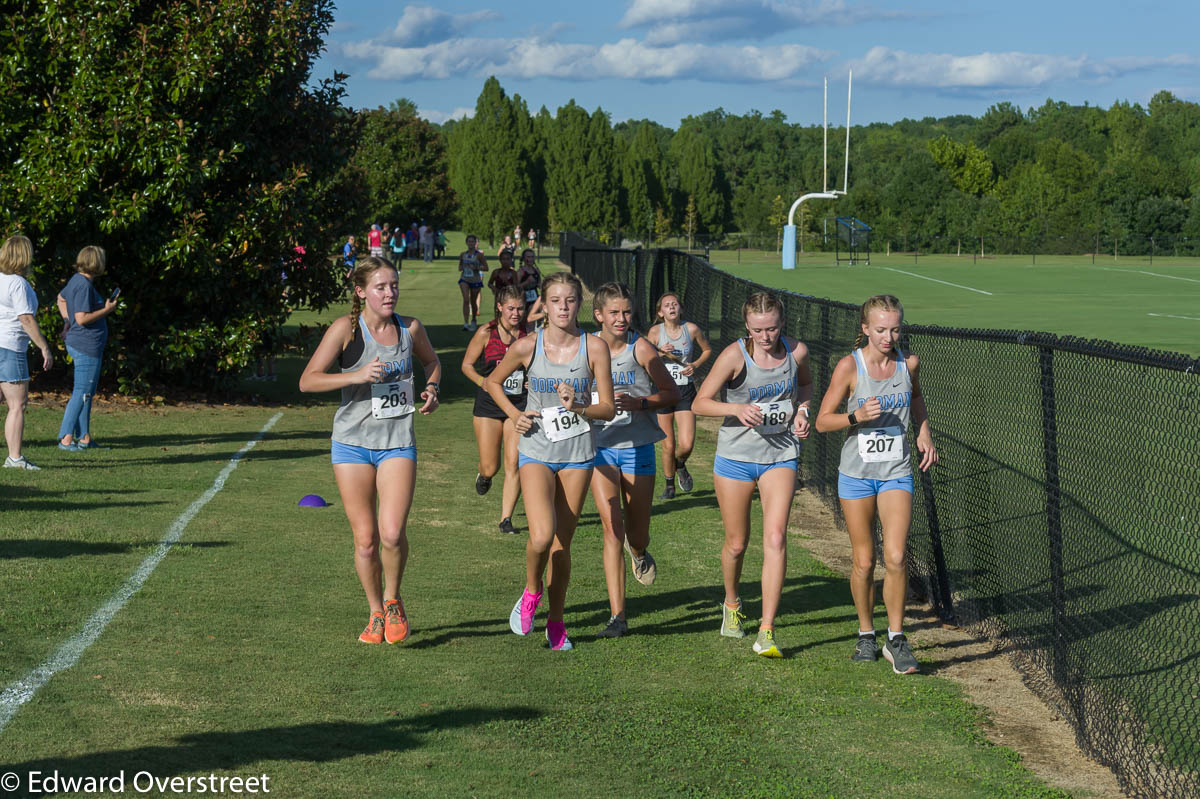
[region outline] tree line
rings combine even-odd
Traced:
[[[1200,107],[1162,90],[1146,106],[1119,100],[1108,108],[1053,101],[1026,110],[1002,101],[979,117],[964,115],[855,126],[850,131],[850,193],[844,199],[807,203],[800,224],[808,240],[819,243],[827,215],[854,216],[875,227],[875,235],[904,250],[976,248],[981,237],[1017,248],[1089,247],[1093,241],[1200,239],[1200,205],[1191,201],[1200,189]],[[519,95],[508,96],[495,78],[486,80],[472,118],[444,124],[450,183],[457,197],[460,224],[486,237],[498,235],[518,222],[545,230],[621,231],[632,240],[691,234],[712,242],[736,242],[738,236],[774,241],[794,197],[823,187],[823,132],[819,126],[789,124],[783,112],[734,114],[717,109],[683,119],[675,130],[645,119],[614,124],[602,108],[589,112],[572,101],[551,114],[544,106],[533,114]],[[830,132],[830,188],[841,188],[843,130]]]

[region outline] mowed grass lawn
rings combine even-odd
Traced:
[[[593,638],[607,618],[599,523],[590,504],[577,534],[566,621],[578,648],[567,654],[547,650],[540,616],[536,634],[522,639],[508,631],[507,615],[522,586],[524,538],[496,530],[500,486],[477,498],[470,390],[457,369],[468,336],[460,328],[453,268],[445,261],[404,271],[402,310],[423,316],[443,360],[445,405],[431,417],[418,419],[419,480],[409,528],[412,554],[402,590],[414,634],[398,647],[358,644],[367,608],[352,567],[351,540],[328,461],[328,438],[336,396],[304,397],[294,389],[303,359],[281,359],[279,383],[244,383],[272,405],[156,409],[98,408],[92,429],[111,450],[75,455],[52,448],[59,410],[31,408],[26,451],[43,472],[0,472],[0,677],[8,688],[52,656],[142,563],[174,521],[209,488],[229,459],[277,413],[283,415],[190,523],[180,541],[75,666],[58,674],[0,730],[0,772],[58,771],[61,776],[248,776],[266,775],[278,796],[862,796],[892,790],[911,797],[1063,796],[1032,777],[1013,752],[985,741],[982,712],[964,702],[956,685],[934,676],[897,677],[884,661],[860,666],[848,661],[856,626],[846,581],[819,566],[794,539],[779,628],[784,660],[757,659],[749,644],[718,636],[720,522],[710,474],[714,437],[702,433],[694,463],[695,493],[657,505],[651,533],[660,576],[650,589],[629,580],[631,636],[614,641]],[[752,542],[743,594],[752,617],[757,613],[761,546]],[[335,504],[322,510],[296,507],[304,494],[319,493]]]
[[[782,271],[779,254],[755,251],[711,251],[711,261],[716,267],[767,286],[858,304],[873,294],[892,293],[903,301],[908,322],[970,328],[1042,331],[1200,356],[1200,259],[1096,256],[1094,265],[1090,256],[1036,256],[1002,256],[973,261],[971,256],[872,253],[871,265],[835,266],[833,252],[799,256],[795,270]]]

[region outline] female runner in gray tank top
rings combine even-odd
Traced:
[[[873,663],[878,653],[874,624],[874,581],[875,551],[872,529],[876,515],[880,518],[886,572],[883,591],[888,620],[888,639],[883,652],[897,674],[916,673],[920,667],[902,630],[907,586],[906,548],[912,510],[912,459],[907,437],[910,426],[917,429],[916,443],[922,471],[930,469],[938,460],[918,379],[919,357],[898,350],[904,311],[899,300],[892,295],[877,295],[863,303],[860,313],[861,333],[856,337],[854,353],[839,360],[815,422],[819,432],[848,430],[839,465],[838,492],[852,546],[853,562],[850,584],[859,622],[859,635],[852,661]]]
[[[752,651],[766,657],[782,657],[773,634],[786,572],[786,529],[795,489],[799,441],[809,437],[808,411],[812,388],[806,344],[783,336],[784,308],[776,296],[760,291],[749,296],[742,310],[748,336],[730,345],[718,356],[692,404],[697,415],[725,417],[719,432],[714,469],[714,485],[726,533],[720,561],[725,590],[721,634],[733,638],[745,637],[744,615],[738,589],[749,533],[750,507],[756,485],[761,499],[763,520],[762,619]]]
[[[647,337],[658,349],[680,393],[680,399],[675,405],[661,408],[657,412],[659,424],[665,435],[662,447],[662,458],[665,486],[662,499],[671,499],[675,497],[676,476],[680,492],[687,493],[693,489],[693,479],[686,467],[687,461],[693,450],[696,426],[692,403],[696,395],[696,370],[711,358],[713,349],[697,324],[683,320],[679,296],[669,291],[660,297],[657,305],[658,321],[647,333]]]
[[[593,315],[602,328],[598,335],[609,347],[617,413],[611,422],[594,422],[596,449],[591,488],[604,533],[602,557],[610,605],[610,618],[598,637],[615,638],[626,634],[624,551],[629,551],[634,578],[648,587],[656,578],[656,562],[648,550],[650,518],[655,480],[655,442],[665,438],[655,419],[654,410],[677,403],[680,392],[653,345],[633,330],[633,294],[627,286],[619,283],[606,283],[595,290]]]
[[[437,408],[441,364],[419,319],[395,315],[394,308],[398,295],[398,273],[388,261],[372,256],[358,262],[351,275],[354,294],[353,312],[332,322],[298,381],[302,392],[342,391],[341,403],[334,417],[331,456],[335,478],[354,537],[356,570],[370,606],[370,619],[359,640],[365,643],[397,643],[408,637],[409,625],[399,590],[408,554],[406,527],[416,481],[416,450],[413,429],[413,413],[430,414]],[[416,403],[412,367],[414,359],[421,362],[426,383]],[[337,364],[340,372],[329,372]]]
[[[518,445],[519,474],[529,531],[526,553],[525,589],[510,614],[510,627],[517,635],[527,635],[533,630],[534,616],[543,594],[543,571],[549,595],[546,636],[552,650],[562,651],[572,649],[564,624],[565,597],[571,569],[570,545],[589,486],[595,449],[590,420],[612,420],[615,411],[608,345],[598,338],[584,334],[576,325],[583,292],[579,279],[568,272],[558,272],[543,280],[543,300],[548,314],[545,328],[512,344],[483,385],[495,402],[511,418],[520,437]],[[525,371],[529,385],[525,412],[519,411],[504,393],[504,381],[519,368]],[[589,403],[594,379],[597,401]]]

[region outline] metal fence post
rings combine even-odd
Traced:
[[[919,471],[922,488],[928,530],[930,537],[937,581],[934,591],[941,617],[945,620],[953,622],[955,617],[951,590],[942,542],[940,526],[931,476],[928,471]]]
[[[570,266],[572,274],[576,274],[576,259],[575,254],[576,248],[573,244],[570,248]]]
[[[1067,697],[1070,704],[1069,676],[1066,647],[1066,600],[1061,517],[1061,504],[1058,463],[1054,376],[1053,369],[1053,348],[1041,345],[1039,352],[1043,414],[1043,443],[1050,578],[1050,595],[1052,618],[1051,640],[1054,681]]]

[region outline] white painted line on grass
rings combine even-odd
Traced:
[[[1147,315],[1154,317],[1161,317],[1196,321],[1200,321],[1200,317],[1195,317],[1178,315],[1155,313],[1151,312]]]
[[[942,280],[922,275],[888,267],[881,267],[884,269],[906,275],[936,282],[958,288],[979,293],[990,296],[994,295],[990,292]]]
[[[1200,279],[1169,275],[1142,270],[1125,269],[1117,268],[1101,267],[1106,271],[1114,271],[1135,274],[1140,274],[1197,283],[1200,283]]]
[[[249,452],[279,420],[284,413],[280,412],[273,416],[257,434],[236,452],[207,491],[191,504],[170,526],[153,553],[147,557],[111,598],[86,621],[82,630],[62,644],[55,654],[23,678],[12,683],[0,695],[0,732],[4,729],[23,704],[31,700],[35,695],[54,675],[75,665],[87,648],[96,641],[110,622],[146,581],[157,566],[183,534],[190,522],[207,503],[223,488],[227,479],[245,454]]]

